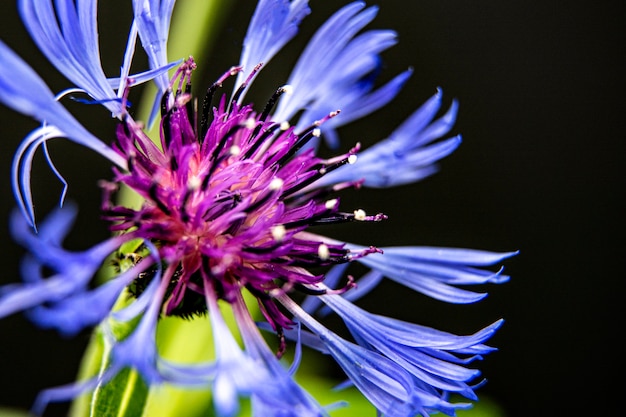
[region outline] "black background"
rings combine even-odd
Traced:
[[[369,245],[411,244],[468,247],[501,251],[520,249],[521,255],[505,263],[512,280],[506,285],[488,288],[490,296],[477,305],[454,306],[433,302],[389,282],[362,302],[370,309],[455,332],[469,333],[503,316],[507,323],[491,341],[501,349],[479,365],[490,382],[480,391],[500,404],[509,416],[538,416],[609,413],[618,416],[624,387],[621,333],[624,329],[623,293],[625,237],[624,185],[625,125],[621,106],[624,93],[624,2],[620,0],[590,1],[532,1],[390,0],[380,2],[381,12],[371,27],[397,29],[401,43],[384,54],[383,81],[412,65],[416,71],[399,97],[383,110],[340,131],[346,148],[358,141],[368,144],[382,138],[441,86],[447,104],[456,97],[461,105],[454,133],[464,134],[461,148],[441,163],[442,171],[418,184],[387,190],[363,190],[346,196],[343,204],[390,215],[388,223],[337,231],[338,236]],[[20,315],[0,320],[0,404],[28,408],[39,389],[71,381],[88,334],[70,340],[39,330]],[[79,147],[59,140],[50,147],[59,167],[70,182],[69,198],[80,202],[81,214],[69,247],[85,248],[107,236],[106,228],[96,219],[100,196],[96,180],[110,177],[106,161]],[[10,161],[19,141],[37,124],[2,107],[0,114],[0,198],[2,283],[18,280],[17,264],[20,251],[9,238],[6,219],[14,204],[9,181]],[[254,2],[239,1],[223,24],[222,34],[207,63],[201,63],[201,76],[205,86],[236,62]],[[13,5],[4,2],[0,19],[0,38],[15,49],[58,91],[70,85],[45,61],[26,35]],[[107,74],[116,74],[131,15],[126,1],[101,1],[101,41]],[[314,12],[302,25],[302,36],[264,71],[261,81],[269,91],[285,81],[296,54],[315,27],[343,2],[310,1]],[[62,188],[39,159],[33,178],[39,217],[53,206]],[[90,129],[104,139],[111,136],[114,124],[102,109],[69,104]],[[266,97],[262,87],[257,96]]]

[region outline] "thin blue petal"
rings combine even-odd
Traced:
[[[418,409],[412,376],[401,367],[382,355],[376,352],[345,340],[326,328],[314,319],[287,296],[278,296],[280,302],[290,311],[308,328],[317,335],[326,346],[330,354],[338,363],[354,384],[375,407],[386,416],[393,416],[404,417],[415,414]]]
[[[0,40],[0,60],[3,64],[0,68],[0,101],[12,109],[51,125],[37,129],[24,139],[18,148],[14,157],[12,169],[12,175],[13,187],[22,210],[32,223],[34,223],[30,192],[30,169],[34,153],[37,148],[49,140],[56,137],[66,137],[75,142],[92,149],[122,168],[126,168],[127,164],[124,158],[89,132],[59,103],[43,81],[30,67]],[[15,77],[19,73],[19,80]]]
[[[251,73],[254,67],[260,64],[266,65],[279,50],[296,35],[300,23],[310,12],[308,5],[308,0],[260,0],[249,25],[244,42],[240,61],[243,71],[239,73],[236,84],[240,85]]]
[[[73,334],[86,326],[100,321],[106,314],[119,294],[132,277],[127,276],[122,282],[113,282],[89,292],[89,283],[105,258],[123,242],[118,238],[112,238],[84,252],[68,252],[59,246],[72,223],[77,210],[71,204],[65,208],[56,210],[50,217],[43,222],[41,233],[37,235],[18,212],[14,212],[11,219],[11,233],[15,239],[29,250],[30,255],[26,256],[22,268],[22,272],[28,274],[23,285],[12,285],[0,290],[0,318],[19,311],[30,310],[31,319],[44,327],[53,327],[66,334]],[[44,273],[44,268],[52,274]]]
[[[445,264],[456,264],[478,266],[485,266],[494,265],[501,262],[510,257],[519,253],[517,252],[503,252],[503,253],[473,249],[457,248],[431,247],[390,247],[385,250],[385,254],[392,255],[397,257],[402,256],[415,261],[422,261],[435,262]]]
[[[283,417],[292,416],[314,417],[327,416],[326,411],[301,387],[293,379],[290,371],[286,370],[270,350],[258,330],[241,298],[233,307],[247,354],[253,359],[259,368],[263,368],[269,375],[269,381],[265,390],[254,392],[252,396],[253,416]]]
[[[324,280],[324,285],[328,288],[335,288],[339,281],[343,278],[349,264],[345,262],[345,264],[338,265],[329,270],[325,275]],[[308,313],[312,314],[317,310],[322,303],[321,299],[317,296],[310,295],[306,297],[304,301],[301,303],[301,307]]]
[[[468,285],[490,283],[500,283],[508,281],[508,276],[501,274],[501,270],[496,272],[474,268],[478,266],[490,266],[518,252],[497,253],[465,249],[423,247],[393,247],[391,248],[382,248],[383,254],[377,253],[364,257],[358,258],[357,261],[401,284],[437,299],[453,303],[471,303],[479,300],[487,295],[455,287],[452,285]],[[364,247],[348,244],[349,249],[356,252],[361,251]]]
[[[501,326],[501,320],[470,336],[458,336],[402,321],[368,313],[352,304],[343,298],[336,295],[321,296],[327,304],[342,318],[355,339],[364,347],[370,347],[387,357],[418,379],[422,390],[433,392],[432,388],[446,392],[455,392],[472,399],[477,399],[468,382],[480,375],[479,371],[461,366],[462,361],[447,352],[457,352],[471,346],[480,346],[482,342],[491,337],[497,328]],[[422,392],[417,395],[423,397],[427,394]]]
[[[317,32],[304,50],[287,83],[293,88],[293,94],[282,97],[274,116],[278,120],[288,120],[303,110],[296,125],[300,130],[337,110],[342,110],[340,115],[324,123],[322,131],[328,144],[334,148],[338,143],[336,128],[349,122],[367,115],[388,103],[399,91],[410,75],[410,70],[399,75],[382,87],[374,90],[375,76],[380,67],[380,53],[397,42],[396,32],[389,30],[372,30],[356,36],[358,32],[373,20],[379,10],[376,6],[363,10],[366,5],[362,2],[354,2],[346,6],[334,14]]]
[[[164,378],[158,370],[158,354],[156,348],[156,325],[165,289],[162,284],[163,281],[153,280],[148,286],[144,292],[152,295],[150,305],[139,323],[132,333],[125,339],[121,341],[114,340],[112,348],[112,372],[116,372],[124,367],[128,367],[135,368],[149,384],[162,382]],[[113,338],[113,334],[109,334],[109,338]]]
[[[287,340],[295,341],[299,340],[301,344],[322,353],[327,354],[329,353],[322,341],[316,334],[303,329],[283,329],[283,334]],[[259,322],[257,325],[259,329],[276,334],[276,333],[269,323],[265,322]]]
[[[67,137],[76,142],[92,149],[104,156],[121,167],[126,167],[126,162],[118,154],[91,134],[59,103],[43,81],[29,66],[2,42],[0,40],[0,60],[3,64],[0,68],[0,101],[7,106],[19,112],[32,117],[41,122],[46,122],[59,128]]]
[[[128,78],[133,81],[133,86],[141,84],[159,77],[160,76],[167,73],[167,71],[179,65],[183,60],[179,60],[166,64],[165,66],[146,71],[140,73],[128,75]],[[108,79],[109,84],[112,88],[120,84],[120,77],[114,77]]]
[[[30,319],[42,328],[54,328],[66,336],[73,336],[84,328],[98,324],[109,315],[114,304],[129,283],[129,280],[115,279],[104,284],[94,290],[81,293],[72,293],[69,297],[49,306],[39,305],[27,312]]]
[[[97,101],[102,103],[115,115],[121,114],[124,110],[115,92],[107,82],[100,59],[97,26],[97,3],[91,0],[79,0],[75,3],[64,1],[57,1],[54,7],[52,0],[20,0],[19,7],[22,19],[36,44],[53,65],[65,76]]]
[[[435,163],[453,152],[460,145],[461,137],[457,136],[431,145],[427,145],[448,133],[452,127],[456,116],[457,105],[454,101],[448,112],[439,119],[432,121],[441,103],[441,93],[439,92],[429,100],[412,115],[386,139],[358,154],[358,158],[354,164],[343,166],[323,177],[313,185],[317,187],[324,187],[345,182],[363,181],[363,185],[370,187],[390,187],[418,181],[436,172],[437,168]]]
[[[368,9],[367,13],[358,14],[366,5],[362,2],[352,2],[338,11],[320,27],[301,55],[293,70],[288,82],[294,89],[293,96],[284,97],[279,104],[274,117],[279,120],[287,120],[312,100],[320,86],[325,87],[320,81],[332,79],[332,75],[327,73],[327,69],[341,52],[352,37],[375,17],[378,9],[376,7]],[[323,92],[327,88],[322,88]]]
[[[214,403],[219,416],[235,416],[239,410],[239,396],[254,393],[260,394],[268,390],[271,385],[269,375],[265,368],[261,367],[249,356],[244,353],[241,349],[224,321],[217,305],[217,301],[212,299],[207,293],[207,303],[209,307],[209,314],[215,349],[215,364],[212,378]]]
[[[164,67],[168,64],[167,59],[167,43],[171,18],[175,0],[133,0],[133,8],[138,31],[143,47],[148,57],[150,68],[154,70],[160,68]],[[169,84],[167,74],[163,73],[158,76],[155,81],[161,93],[165,92]]]
[[[52,388],[45,389],[39,393],[31,410],[32,415],[37,416],[42,416],[48,404],[55,402],[67,401],[77,397],[81,394],[95,389],[100,382],[97,378],[92,378],[90,379]]]

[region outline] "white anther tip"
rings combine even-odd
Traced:
[[[249,118],[245,120],[244,125],[246,128],[251,129],[255,127],[256,125],[256,119],[252,118]]]
[[[286,230],[284,226],[282,225],[277,225],[272,227],[271,227],[270,231],[274,240],[279,241],[279,242],[283,240],[286,234]]]
[[[330,199],[332,200],[327,200],[325,203],[325,207],[327,210],[331,210],[332,209],[337,205],[338,199]]]
[[[330,257],[330,251],[327,245],[323,243],[318,246],[318,255],[321,260],[328,260]]]
[[[191,190],[196,190],[199,188],[200,188],[202,181],[198,177],[194,175],[195,176],[191,176],[188,181],[188,188]]]
[[[229,152],[231,155],[236,156],[240,154],[241,150],[241,149],[238,145],[234,145],[230,147]]]
[[[278,178],[273,178],[270,183],[269,185],[269,189],[273,191],[279,190],[282,186],[283,186],[284,182],[282,179]]]
[[[366,218],[366,213],[365,211],[361,209],[358,209],[354,211],[354,219],[358,221],[364,221]]]

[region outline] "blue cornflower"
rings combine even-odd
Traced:
[[[393,30],[363,31],[378,11],[358,1],[341,8],[317,31],[295,66],[286,86],[279,87],[260,113],[243,100],[248,89],[274,55],[297,34],[299,24],[310,12],[307,0],[260,0],[246,34],[240,65],[231,68],[210,87],[196,113],[190,82],[197,63],[191,58],[173,64],[166,61],[166,46],[174,0],[134,0],[134,16],[119,77],[108,77],[103,72],[98,51],[95,0],[19,0],[22,19],[42,52],[79,90],[107,108],[120,122],[111,146],[88,132],[59,102],[56,97],[30,67],[0,41],[0,101],[44,123],[25,138],[16,153],[12,170],[14,189],[20,210],[11,219],[13,237],[30,251],[23,264],[24,282],[0,288],[0,317],[24,310],[36,324],[68,334],[99,324],[111,350],[108,368],[91,380],[42,392],[34,409],[40,413],[48,402],[68,399],[109,380],[125,367],[136,368],[149,384],[168,382],[192,386],[211,386],[218,415],[235,416],[241,396],[250,397],[256,416],[321,416],[329,413],[293,380],[300,358],[301,343],[332,356],[353,383],[383,416],[407,416],[440,412],[450,415],[470,404],[450,402],[450,393],[474,400],[479,371],[466,366],[494,349],[484,344],[500,325],[501,320],[469,336],[459,336],[364,311],[353,303],[386,277],[436,299],[454,303],[471,303],[485,296],[457,286],[506,282],[508,276],[485,269],[514,254],[450,248],[361,246],[315,234],[314,226],[324,224],[385,221],[385,214],[369,215],[360,209],[342,211],[337,193],[352,187],[387,187],[416,181],[435,172],[437,162],[459,146],[460,137],[445,138],[456,119],[456,102],[438,119],[442,99],[440,90],[383,141],[362,151],[358,143],[347,152],[325,160],[315,153],[321,136],[332,146],[338,143],[337,127],[373,112],[393,99],[410,75],[408,70],[381,87],[374,87],[380,52],[397,42]],[[29,173],[34,152],[55,137],[64,137],[95,150],[113,163],[113,179],[103,183],[102,213],[114,236],[84,252],[69,252],[61,246],[76,213],[72,204],[57,210],[35,228]],[[174,364],[160,357],[154,341],[160,316],[191,317],[208,312],[214,336],[215,360],[195,365]],[[160,111],[160,143],[154,143],[127,111],[125,98],[130,88],[152,79],[160,91],[154,107]],[[94,289],[94,275],[108,256],[132,242],[139,249],[118,262],[116,275]],[[139,209],[114,203],[113,194],[124,184],[145,200]],[[129,75],[138,37],[146,53],[150,68],[142,74]],[[338,314],[350,332],[348,340],[327,329],[320,321],[328,313]],[[341,282],[351,261],[371,268],[363,277]],[[222,317],[221,309],[231,308],[242,342],[238,343]],[[288,339],[296,342],[295,361],[289,369],[280,360]],[[265,322],[256,324],[243,293],[255,297]],[[138,321],[131,333],[120,338],[110,323]],[[274,333],[279,341],[277,353],[269,348],[260,328]],[[218,91],[229,78],[234,78],[234,90],[213,102]],[[117,309],[114,304],[127,296],[132,300]],[[307,296],[302,304],[296,302],[298,292]],[[166,70],[178,66],[170,79]]]

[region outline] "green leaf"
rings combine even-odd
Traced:
[[[108,382],[99,384],[91,395],[89,407],[89,414],[75,414],[78,415],[88,415],[92,417],[132,417],[141,415],[148,393],[148,387],[135,370],[124,368]],[[114,342],[104,336],[100,327],[94,335],[94,355],[89,362],[89,368],[94,371],[96,364],[100,364],[97,374],[101,377],[109,366]],[[139,322],[139,318],[126,322],[117,322],[110,318],[107,322],[108,329],[116,341],[123,340],[133,332]],[[120,308],[129,303],[128,295],[124,293],[118,301],[116,308]],[[77,413],[84,410],[75,409]],[[100,358],[99,362],[96,358]]]
[[[93,333],[90,341],[84,354],[77,380],[82,381],[97,376],[101,368],[104,355],[104,341],[102,333],[98,328]],[[73,402],[70,409],[69,417],[83,417],[90,414],[90,408],[92,397],[92,393],[86,393],[76,398]]]
[[[145,406],[148,393],[148,387],[135,370],[126,368],[121,371],[109,382],[97,388],[93,395],[93,401],[90,416],[93,417],[105,416],[109,417],[135,417],[141,415]]]

